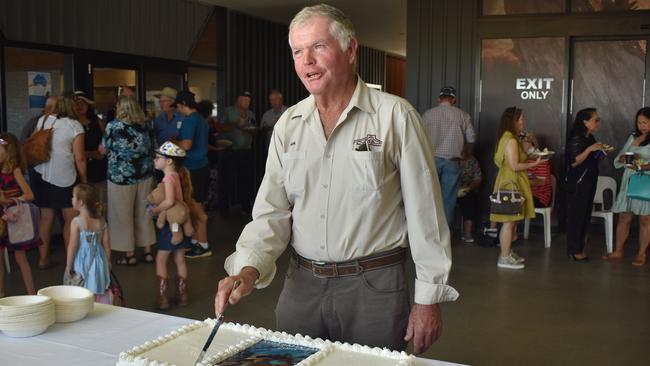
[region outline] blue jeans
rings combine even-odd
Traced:
[[[459,186],[460,165],[458,161],[436,157],[435,159],[437,172],[440,182],[444,205],[444,209],[448,224],[451,226],[454,218],[454,211],[456,203]]]

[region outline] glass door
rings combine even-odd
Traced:
[[[643,39],[635,40],[575,41],[573,45],[573,75],[571,88],[572,92],[569,106],[570,116],[569,128],[576,113],[583,108],[592,107],[596,108],[601,118],[601,124],[596,136],[597,140],[615,147],[617,150],[600,163],[600,175],[611,176],[619,180],[623,172],[613,168],[613,160],[619,149],[623,147],[627,139],[634,129],[634,117],[636,113],[644,104],[645,92],[647,41]]]
[[[93,68],[93,93],[95,104],[95,109],[97,114],[108,122],[112,121],[115,107],[119,96],[125,93],[132,93],[137,100],[137,73],[135,69],[128,69],[104,67]]]

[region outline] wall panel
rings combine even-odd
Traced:
[[[407,88],[406,97],[421,113],[435,105],[440,88],[446,85],[455,86],[458,91],[458,106],[473,115],[476,94],[475,85],[477,46],[476,27],[477,1],[471,0],[409,0],[407,4]]]
[[[51,0],[44,1],[34,0],[0,0],[0,28],[8,40],[132,54],[180,60],[187,60],[192,47],[214,7],[187,0]]]

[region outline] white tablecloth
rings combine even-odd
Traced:
[[[29,338],[12,338],[0,334],[0,365],[5,366],[57,365],[76,366],[115,366],[119,353],[168,333],[194,321],[190,319],[176,317],[155,313],[100,304],[95,304],[94,310],[83,320],[71,323],[54,324],[44,333],[38,336]],[[455,364],[426,359],[418,359],[418,366],[451,366]]]

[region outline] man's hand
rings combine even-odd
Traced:
[[[438,304],[427,305],[423,305],[415,303],[412,307],[409,318],[408,328],[404,340],[409,341],[414,340],[414,353],[419,354],[427,350],[442,334],[442,320],[440,308]]]
[[[254,267],[244,267],[238,275],[227,277],[219,281],[217,293],[215,297],[215,312],[216,316],[222,314],[227,301],[231,304],[236,304],[241,298],[250,294],[254,288],[255,283],[260,274]],[[233,291],[232,291],[234,283],[238,280],[240,282],[239,286]]]

